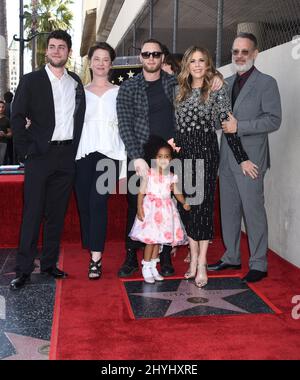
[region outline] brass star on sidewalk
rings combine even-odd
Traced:
[[[225,298],[234,295],[248,291],[248,289],[230,289],[210,290],[206,290],[201,288],[197,288],[194,283],[184,280],[183,280],[176,291],[158,292],[130,293],[133,295],[157,299],[170,300],[172,301],[167,310],[164,316],[169,316],[192,308],[202,306],[207,307],[207,306],[225,310],[234,311],[240,313],[248,314],[249,312],[225,300]]]

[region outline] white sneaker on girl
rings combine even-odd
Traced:
[[[152,273],[152,262],[150,261],[146,261],[142,260],[142,266],[143,264],[142,270],[142,274],[145,282],[148,283],[152,284],[155,283],[155,280]]]

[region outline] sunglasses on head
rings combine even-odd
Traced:
[[[163,53],[161,51],[157,51],[151,52],[145,51],[147,52],[141,52],[141,54],[142,58],[147,59],[151,58],[149,57],[152,56],[154,58],[160,58]]]
[[[233,56],[236,56],[241,53],[242,56],[248,56],[250,52],[249,50],[245,49],[241,50],[237,49],[232,49],[231,51]]]

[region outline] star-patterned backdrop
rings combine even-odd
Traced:
[[[111,71],[110,77],[110,81],[114,84],[117,85],[121,85],[124,81],[132,78],[143,70],[141,65],[127,65],[125,66],[114,66]]]

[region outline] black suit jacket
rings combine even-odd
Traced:
[[[45,67],[40,70],[24,75],[20,81],[14,99],[12,107],[11,123],[15,147],[17,153],[21,161],[28,156],[38,155],[46,153],[49,148],[49,141],[51,140],[55,126],[55,114],[52,87],[47,73]],[[73,136],[74,160],[81,135],[85,112],[85,96],[84,89],[79,77],[72,71],[67,73],[79,83],[76,89],[76,98],[74,116],[74,129]],[[27,130],[25,127],[26,121],[26,117],[31,120],[31,125]]]

